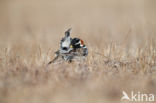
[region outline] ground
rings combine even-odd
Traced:
[[[12,1],[6,0],[7,1],[2,0],[0,3],[0,48],[0,103],[129,103],[129,101],[121,101],[122,93],[124,90],[129,96],[132,91],[136,93],[140,92],[141,93],[152,94],[156,95],[156,23],[155,19],[156,15],[154,11],[155,9],[155,1],[149,0],[129,0],[125,1],[123,0],[115,1],[99,0],[95,2],[87,0],[85,1],[80,0],[76,1],[70,0],[70,2],[62,1],[37,1],[39,2],[24,0],[23,1],[17,0]],[[55,57],[54,53],[59,47],[59,43],[65,31],[72,26],[72,31],[71,36],[83,39],[89,51],[89,53],[85,61],[81,61],[70,63],[65,62],[61,63],[52,64],[47,67],[47,63]]]

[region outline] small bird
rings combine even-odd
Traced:
[[[72,62],[73,59],[80,57],[80,58],[82,57],[86,57],[88,54],[88,50],[84,43],[84,41],[78,38],[73,38],[73,40],[70,36],[70,34],[71,28],[69,29],[65,32],[65,37],[62,38],[60,44],[60,48],[59,50],[55,52],[56,56],[53,60],[48,63],[48,65],[55,62],[57,59],[61,58],[66,61],[71,62]]]

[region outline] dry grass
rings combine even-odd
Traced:
[[[0,3],[0,48],[0,103],[120,103],[126,103],[120,100],[123,90],[129,93],[133,91],[145,93],[152,93],[156,95],[156,27],[155,0],[108,0],[110,1],[104,0],[92,1],[88,0],[70,1],[48,0],[44,1],[39,0],[38,2],[26,0],[1,0]],[[53,64],[46,68],[46,64],[54,57],[54,53],[59,47],[59,41],[63,35],[64,31],[70,27],[73,27],[72,36],[74,36],[83,38],[87,45],[89,50],[89,54],[85,62],[75,62],[70,64],[66,63],[57,64]]]

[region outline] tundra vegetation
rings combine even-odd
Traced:
[[[154,94],[156,97],[156,18],[156,1],[154,0],[85,0],[67,0],[69,1],[57,0],[0,0],[0,103],[124,103],[127,101],[121,101],[122,91],[125,91],[129,96],[132,90],[136,93],[145,94]],[[71,36],[83,39],[89,51],[88,56],[84,62],[78,62],[68,63],[64,62],[59,64],[52,64],[46,67],[47,63],[54,58],[54,53],[59,47],[60,40],[64,35],[64,31],[72,26]]]

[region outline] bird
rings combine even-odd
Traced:
[[[83,58],[81,57],[85,58],[88,54],[88,50],[86,46],[87,45],[85,45],[83,40],[79,38],[71,38],[70,36],[71,28],[70,28],[66,31],[65,32],[65,36],[61,39],[60,44],[60,46],[59,51],[58,49],[55,53],[56,55],[54,59],[48,63],[48,65],[52,63],[53,63],[60,58],[65,61],[69,62],[69,63],[73,61],[74,59],[79,58]]]

